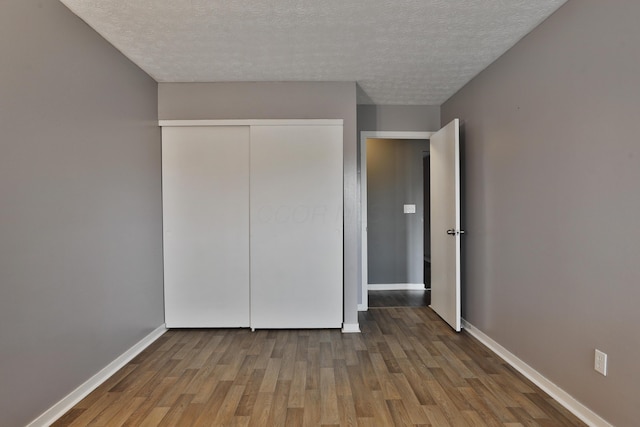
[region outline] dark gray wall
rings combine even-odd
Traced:
[[[0,130],[0,305],[0,425],[17,427],[31,421],[163,323],[160,134],[157,124],[156,83],[123,56],[57,1],[5,0],[0,15]]]
[[[423,273],[424,269],[424,220],[423,153],[429,150],[429,141],[423,140],[367,139],[367,154],[368,280],[369,284],[416,283],[424,283]],[[403,204],[416,204],[416,214],[404,214]]]
[[[352,82],[259,82],[255,83],[159,83],[159,119],[344,119],[344,323],[357,324],[358,274],[358,221],[360,208],[357,197],[356,176],[356,84]]]
[[[638,118],[640,114],[640,1],[623,0],[612,3],[595,0],[572,0],[442,106],[443,124],[455,117],[463,119],[466,199],[466,261],[466,319],[617,427],[637,425],[640,415],[639,323],[640,271],[638,264],[640,249],[640,144],[638,140]],[[606,378],[593,371],[595,347],[609,355],[609,373]]]

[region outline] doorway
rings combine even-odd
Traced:
[[[361,246],[362,250],[361,263],[361,290],[358,307],[360,311],[365,311],[370,307],[377,307],[382,305],[407,306],[418,305],[422,306],[427,305],[424,288],[429,286],[424,274],[429,274],[429,253],[424,251],[424,239],[428,239],[429,227],[428,219],[429,215],[428,210],[423,212],[422,197],[426,195],[422,192],[419,198],[422,206],[418,206],[408,197],[403,201],[404,194],[394,198],[390,214],[388,206],[375,212],[369,212],[370,201],[368,191],[369,177],[367,169],[367,140],[395,140],[406,143],[414,143],[412,148],[415,158],[413,167],[419,169],[419,186],[422,190],[424,180],[428,180],[429,170],[423,171],[423,165],[429,163],[428,152],[428,141],[434,132],[364,132],[360,134],[360,179],[361,201]],[[394,231],[393,226],[379,229],[377,233],[369,234],[370,221],[376,221],[385,216],[395,216],[396,221],[403,221]],[[395,253],[407,260],[409,272],[404,276],[393,275],[393,269],[400,270],[404,267],[392,261]],[[393,193],[393,188],[387,188],[385,193],[376,195],[377,201],[386,204],[385,197],[389,198],[389,194]],[[406,230],[413,223],[420,221],[420,231],[419,236]],[[411,234],[411,241],[396,241],[399,228],[401,233]],[[377,250],[382,247],[378,254],[370,254],[368,246],[371,238]],[[402,162],[402,156],[407,154],[394,155],[394,162]],[[419,146],[417,140],[425,140],[426,145]],[[370,270],[369,261],[376,263]],[[419,219],[415,216],[418,210],[421,215]],[[370,299],[369,290],[375,292]],[[420,246],[416,247],[416,241],[420,241]],[[376,207],[375,203],[371,206],[373,211]],[[426,196],[428,201],[428,184]],[[411,256],[407,258],[407,250]],[[380,180],[380,176],[373,178]]]

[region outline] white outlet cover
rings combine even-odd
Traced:
[[[605,376],[607,375],[607,354],[597,349],[595,351],[595,356],[594,369],[598,372]]]

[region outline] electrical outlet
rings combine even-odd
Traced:
[[[607,354],[597,349],[595,351],[595,358],[594,369],[598,372],[605,376],[607,375]]]

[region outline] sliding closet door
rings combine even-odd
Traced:
[[[216,126],[212,127],[163,127],[163,187],[165,295],[165,319],[167,327],[246,327],[250,325],[249,314],[249,127]]]
[[[251,324],[252,328],[340,328],[342,323],[343,268],[343,163],[342,126],[331,125],[251,126],[251,133]]]

